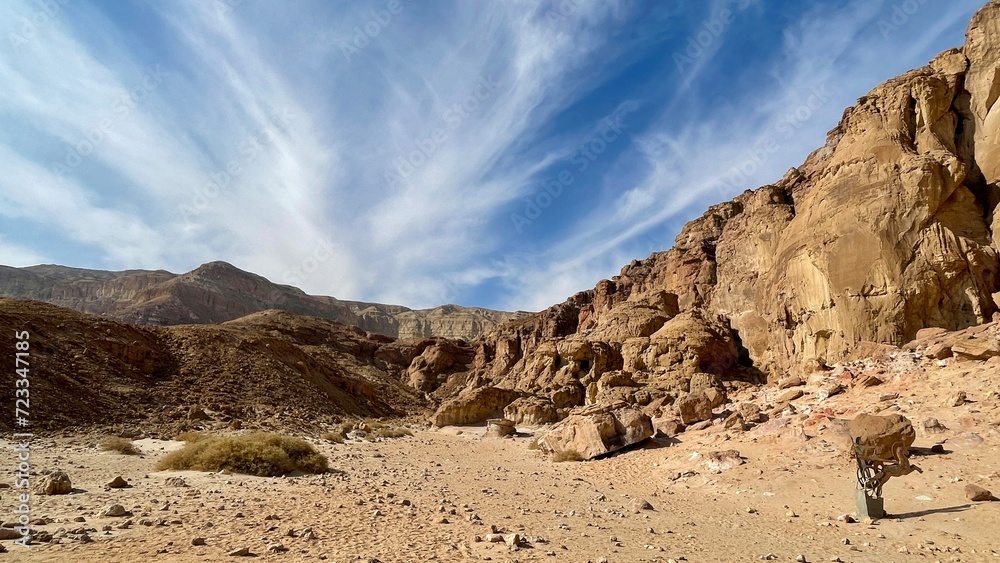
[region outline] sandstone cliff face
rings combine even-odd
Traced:
[[[0,296],[43,301],[87,313],[138,324],[159,325],[221,323],[268,309],[276,309],[303,315],[315,316],[353,325],[375,333],[402,338],[445,338],[473,340],[502,322],[525,315],[449,305],[427,310],[413,310],[400,306],[344,301],[329,297],[307,295],[297,288],[274,284],[262,277],[241,270],[223,262],[211,262],[185,274],[177,275],[164,271],[140,271],[108,272],[52,266],[39,266],[19,269],[0,266]]]
[[[806,360],[834,363],[849,356],[861,343],[904,344],[926,326],[956,330],[990,321],[999,306],[992,296],[1000,289],[1000,109],[993,111],[1000,94],[1000,1],[993,0],[978,13],[968,28],[966,46],[942,53],[928,65],[881,84],[847,110],[822,147],[778,181],[712,207],[681,230],[672,249],[629,264],[617,276],[536,315],[497,327],[481,343],[474,363],[481,376],[471,382],[519,390],[562,402],[561,409],[587,402],[626,397],[636,402],[665,400],[690,391],[692,378],[745,379],[782,376]]]

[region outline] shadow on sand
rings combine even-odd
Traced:
[[[895,518],[904,519],[920,517],[940,513],[953,513],[965,511],[971,507],[971,504],[964,504],[948,507],[931,509],[897,514],[888,514],[886,518]]]

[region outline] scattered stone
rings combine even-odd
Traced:
[[[280,553],[289,551],[287,547],[280,543],[274,543],[268,545],[266,549],[270,553]]]
[[[713,407],[710,398],[702,391],[691,393],[677,400],[675,404],[683,424],[688,425],[711,419],[713,415],[712,410]]]
[[[947,428],[935,418],[929,418],[923,421],[922,425],[925,432],[932,434],[945,432]]]
[[[68,474],[62,471],[55,471],[36,480],[32,487],[33,491],[37,494],[44,495],[52,495],[69,494],[72,490],[72,485]]]
[[[123,506],[119,504],[111,504],[113,505],[108,505],[98,511],[97,516],[100,517],[120,517],[125,516],[129,514],[127,510]]]
[[[963,391],[959,391],[948,397],[945,403],[945,407],[946,406],[956,407],[964,405],[967,400],[967,394]]]
[[[801,554],[798,554],[795,559],[797,563],[807,563],[807,560],[805,556]]]
[[[712,451],[705,453],[705,465],[708,470],[713,473],[718,473],[746,463],[741,456],[739,451],[735,450],[724,450],[722,451]]]
[[[653,506],[645,499],[634,499],[631,504],[632,509],[634,513],[638,513],[643,510],[653,510]]]
[[[969,483],[965,485],[964,491],[967,499],[975,502],[988,501],[992,501],[994,497],[989,490],[977,485]]]
[[[487,420],[487,426],[485,436],[488,437],[502,438],[513,435],[516,432],[514,420],[502,418],[492,418]]]
[[[106,485],[106,487],[114,489],[129,488],[130,486],[126,480],[120,476],[118,476]]]
[[[208,414],[201,407],[197,406],[192,406],[189,411],[187,416],[189,420],[197,420],[195,421],[209,420],[210,418]]]
[[[821,387],[817,392],[818,399],[822,401],[839,394],[844,391],[844,387],[838,383],[831,383]]]
[[[864,388],[868,388],[881,385],[885,382],[882,379],[876,376],[872,375],[873,376],[868,376],[859,383],[860,387]]]
[[[241,557],[251,556],[250,548],[246,547],[242,547],[237,549],[232,550],[227,553],[228,556]]]
[[[203,537],[196,537],[191,540],[191,545],[196,546],[202,546],[206,545],[206,539]]]
[[[802,397],[804,393],[802,389],[791,389],[786,391],[777,397],[775,401],[775,405],[781,405],[792,401]]]
[[[164,481],[165,486],[172,487],[188,487],[186,480],[181,477],[173,476],[175,477],[169,477]]]
[[[805,381],[801,377],[797,376],[791,376],[786,378],[779,380],[778,385],[778,389],[782,390],[805,385]]]
[[[13,529],[4,527],[0,529],[0,540],[8,540],[21,538],[22,534],[19,533]]]
[[[849,514],[842,514],[836,519],[839,521],[847,523],[856,523],[857,521],[855,517],[853,515]]]

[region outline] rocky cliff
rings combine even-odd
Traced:
[[[725,380],[759,381],[846,359],[865,342],[902,346],[926,326],[954,330],[990,322],[1000,307],[1000,186],[1000,108],[993,110],[1000,95],[1000,1],[993,0],[971,20],[964,47],[943,52],[924,67],[882,83],[846,110],[824,145],[779,180],[712,207],[683,228],[672,249],[629,264],[617,276],[536,315],[499,326],[480,344],[467,386],[514,389],[542,396],[560,410],[586,402],[623,398],[644,404],[661,397],[668,402],[708,380],[713,386]]]
[[[425,310],[413,310],[399,306],[339,300],[335,298],[309,295],[294,287],[275,284],[260,276],[246,272],[224,262],[211,262],[181,276],[160,270],[111,272],[46,265],[26,268],[0,267],[0,297],[38,300],[92,314],[142,325],[164,325],[221,323],[264,310],[277,309],[303,315],[315,316],[353,325],[368,331],[400,338],[426,338],[437,337],[472,340],[484,334],[501,322],[525,315],[449,305]]]
[[[271,310],[223,323],[164,327],[143,326],[95,317],[45,303],[0,298],[0,326],[12,329],[3,338],[12,350],[15,331],[29,333],[28,363],[32,401],[32,421],[37,429],[58,429],[70,426],[117,425],[182,429],[185,424],[198,423],[189,413],[199,408],[219,423],[238,423],[246,427],[294,427],[298,430],[351,417],[405,416],[420,413],[429,406],[423,394],[408,383],[408,367],[435,356],[434,349],[471,356],[471,350],[445,340],[397,340],[332,321]],[[442,373],[447,373],[447,362],[441,357],[434,366]],[[9,428],[14,421],[5,417],[0,428]]]

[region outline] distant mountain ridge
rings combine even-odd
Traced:
[[[0,297],[37,300],[91,314],[142,325],[217,324],[269,309],[318,317],[356,326],[367,331],[399,338],[444,338],[474,340],[501,323],[528,315],[523,312],[513,313],[448,305],[416,311],[403,306],[340,300],[333,297],[310,295],[292,286],[275,284],[263,277],[240,269],[226,262],[217,261],[205,264],[185,274],[176,274],[162,270],[129,270],[117,272],[82,269],[56,265],[42,265],[23,268],[0,266]]]

